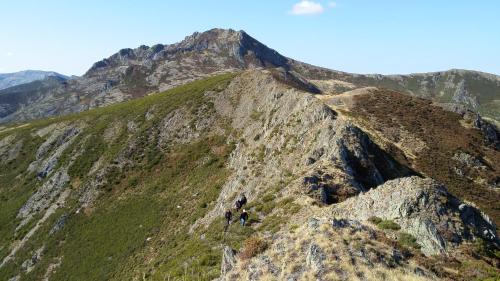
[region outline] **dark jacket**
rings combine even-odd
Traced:
[[[247,219],[248,221],[248,213],[246,212],[242,212],[240,216],[240,219],[242,219],[246,221]]]
[[[245,205],[247,203],[247,199],[244,195],[240,198],[239,202],[241,203],[241,206]]]
[[[242,206],[242,205],[240,201],[241,200],[237,200],[235,204],[235,207],[238,211]]]
[[[230,211],[226,211],[224,217],[225,215],[226,220],[231,220],[232,216],[232,212]]]

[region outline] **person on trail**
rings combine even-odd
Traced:
[[[246,204],[247,203],[247,199],[245,195],[243,193],[241,197],[239,200],[239,201],[241,205],[242,206]]]
[[[240,222],[242,226],[245,226],[246,222],[247,221],[249,216],[245,209],[244,208],[240,216]]]
[[[242,205],[240,201],[241,200],[237,200],[235,204],[235,208],[237,212],[238,211],[241,209]]]
[[[236,211],[238,211],[247,203],[247,199],[243,193],[242,196],[236,201],[235,206]]]
[[[231,209],[226,209],[226,211],[224,215],[225,219],[226,219],[226,223],[224,227],[224,232],[227,232],[229,226],[231,222],[232,216],[233,215],[231,211],[229,210]]]
[[[229,225],[231,222],[232,216],[232,212],[228,209],[227,209],[224,215],[224,216],[226,220],[226,225]]]

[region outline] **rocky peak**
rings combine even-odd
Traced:
[[[270,67],[282,67],[289,70],[288,59],[277,52],[258,41],[243,31],[237,31],[230,29],[220,29],[216,28],[203,32],[196,32],[186,38],[181,42],[169,45],[158,44],[151,47],[143,45],[134,49],[126,48],[121,50],[108,58],[95,63],[84,76],[91,76],[105,69],[123,66],[128,66],[136,64],[141,65],[148,65],[151,61],[162,60],[167,60],[178,55],[187,55],[193,52],[197,53],[210,52],[220,57],[233,59],[237,62],[233,67],[241,68]]]

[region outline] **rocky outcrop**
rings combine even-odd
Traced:
[[[218,280],[338,280],[356,280],[360,278],[364,280],[383,280],[389,274],[396,280],[403,280],[411,278],[418,280],[436,280],[433,273],[409,262],[409,256],[404,254],[397,248],[386,244],[382,235],[357,221],[349,220],[336,220],[332,223],[323,218],[311,218],[308,223],[302,220],[298,222],[301,226],[293,230],[286,229],[275,234],[263,238],[270,244],[267,250],[249,260],[242,260],[237,258],[234,265],[230,271],[224,271]]]
[[[59,159],[67,148],[72,144],[76,136],[81,132],[81,128],[74,126],[67,127],[66,125],[62,124],[60,128],[55,129],[51,134],[38,149],[36,155],[36,160],[29,165],[28,171],[36,174],[38,178],[42,179],[50,175],[56,166]]]
[[[445,253],[449,249],[467,240],[482,239],[498,245],[499,240],[496,232],[496,228],[487,217],[474,207],[465,203],[448,193],[445,187],[431,179],[415,177],[410,177],[392,180],[374,189],[333,207],[333,216],[337,217],[355,219],[365,221],[373,217],[378,217],[384,220],[392,220],[401,226],[401,231],[406,232],[414,236],[422,248],[423,253],[430,255]]]
[[[23,146],[23,142],[24,141],[20,140],[15,141],[16,137],[15,135],[10,135],[0,140],[0,163],[4,164],[9,162],[12,161],[17,158]]]
[[[223,249],[221,268],[221,275],[225,275],[233,269],[236,263],[236,255],[234,250],[227,246]]]
[[[443,186],[431,180],[416,177],[400,178],[417,174],[391,156],[374,134],[339,110],[330,107],[298,76],[290,79],[284,67],[278,74],[268,70],[251,70],[234,76],[226,75],[205,80],[139,101],[75,116],[63,122],[56,119],[30,125],[9,137],[0,139],[1,155],[9,155],[19,140],[25,145],[35,139],[37,147],[27,146],[19,152],[29,152],[34,161],[20,166],[21,174],[8,177],[15,191],[27,187],[19,201],[26,200],[18,212],[18,220],[9,232],[10,237],[25,235],[18,241],[4,243],[0,251],[11,251],[0,266],[0,270],[12,270],[9,278],[19,273],[42,280],[44,271],[62,278],[60,274],[80,265],[79,256],[57,256],[72,247],[79,249],[80,227],[94,227],[92,241],[107,249],[96,254],[96,263],[86,271],[113,263],[117,266],[101,276],[119,279],[163,279],[171,275],[195,279],[200,274],[214,278],[221,271],[221,280],[382,280],[393,276],[397,281],[405,276],[419,280],[436,279],[431,257],[424,257],[414,248],[404,248],[396,242],[402,232],[414,235],[425,254],[452,253],[463,241],[484,240],[491,246],[498,242],[492,223],[473,206],[462,202],[449,194]],[[242,192],[246,194],[250,220],[246,227],[232,224],[222,234],[222,214]],[[251,255],[240,255],[224,244],[234,247],[254,233],[267,245]],[[132,242],[129,255],[107,243],[100,244],[102,233],[110,233],[108,221],[117,227],[122,243]],[[401,226],[400,232],[379,230],[365,220],[372,216],[393,220]],[[489,159],[457,153],[453,163],[474,164],[479,172]],[[222,47],[202,38],[196,38],[185,48],[207,48],[212,51]],[[124,50],[116,60],[121,63],[137,59],[146,48],[139,52]],[[51,246],[45,257],[31,255],[44,244]],[[108,67],[104,64],[88,75],[98,75]],[[0,201],[12,196],[0,189]],[[53,213],[71,198],[63,211]],[[223,260],[220,265],[215,259],[221,251]],[[60,243],[52,239],[76,237]],[[464,251],[452,258],[468,257]],[[40,218],[33,227],[28,221]],[[30,272],[22,272],[31,266],[37,268]],[[158,56],[164,49],[157,47]],[[37,239],[39,234],[48,239]]]
[[[60,194],[69,181],[70,178],[65,170],[63,170],[55,173],[33,194],[21,208],[17,214],[17,218],[22,219],[17,228],[20,228],[29,222],[34,215],[48,208],[52,203]]]

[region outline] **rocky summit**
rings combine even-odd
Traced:
[[[4,123],[0,130],[0,280],[417,280],[497,280],[500,276],[499,203],[500,135],[489,106],[498,98],[494,76],[455,70],[446,73],[403,76],[357,75],[319,68],[286,58],[241,31],[215,29],[195,34],[176,44],[126,49],[93,65],[84,76],[69,80],[45,79],[0,91]],[[490,92],[476,90],[482,79],[488,80]],[[463,81],[474,75],[474,87]],[[2,100],[6,90],[13,94]]]

